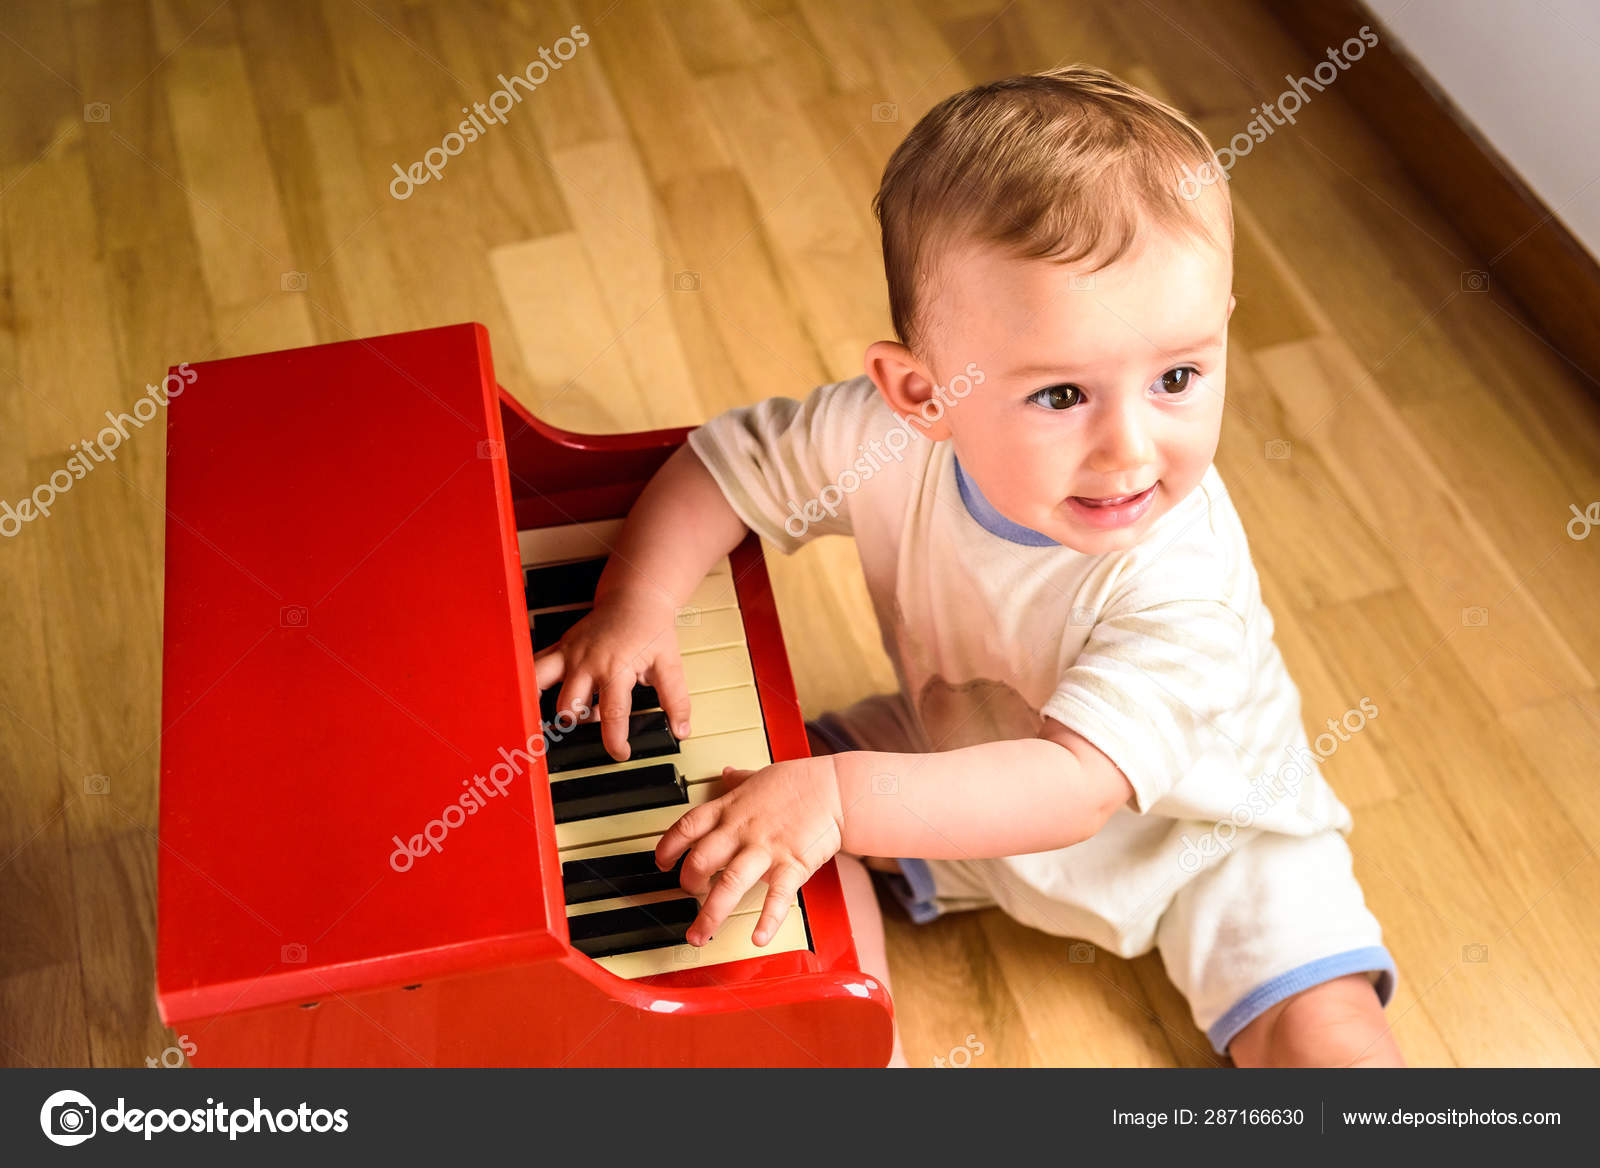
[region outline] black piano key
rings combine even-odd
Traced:
[[[555,645],[568,630],[591,611],[591,607],[564,611],[540,613],[532,618],[532,634],[533,650],[536,655]]]
[[[564,733],[553,727],[546,728],[546,759],[549,772],[555,773],[615,762],[603,744],[601,736],[602,727],[600,722],[585,722]],[[679,753],[678,742],[669,729],[667,715],[662,711],[657,710],[630,715],[627,733],[631,759],[660,756]]]
[[[660,708],[659,698],[654,688],[643,684],[635,684],[631,696],[631,711],[636,712]],[[558,711],[558,701],[562,687],[558,682],[542,693],[540,699],[541,719],[546,723],[554,720]],[[593,702],[597,696],[592,694],[588,696],[588,702]]]
[[[528,609],[552,607],[591,602],[594,598],[599,578],[607,561],[603,558],[534,567],[525,570],[525,588]]]
[[[668,762],[645,767],[607,771],[583,777],[559,781],[551,784],[555,823],[560,824],[578,820],[688,803],[686,785],[676,766]]]
[[[683,856],[671,870],[662,871],[656,867],[654,850],[648,850],[569,861],[561,865],[565,902],[570,905],[602,899],[676,889],[680,887]]]
[[[698,914],[700,906],[695,898],[687,897],[569,917],[569,935],[573,947],[593,958],[683,944],[689,927]]]

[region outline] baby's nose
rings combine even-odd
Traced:
[[[1133,471],[1148,465],[1154,458],[1154,445],[1148,430],[1138,419],[1124,416],[1107,418],[1098,433],[1092,469],[1109,477],[1124,471]]]

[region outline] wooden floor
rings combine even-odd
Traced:
[[[870,200],[888,152],[934,101],[974,81],[1081,59],[1100,64],[1181,104],[1221,143],[1309,63],[1254,2],[793,0],[515,3],[376,0],[10,0],[0,28],[0,499],[16,502],[172,364],[476,319],[488,325],[500,380],[541,417],[567,428],[618,431],[697,422],[726,407],[857,374],[864,345],[890,332]],[[1600,693],[1600,540],[1568,537],[1567,522],[1600,497],[1598,389],[1464,272],[1493,269],[1424,204],[1333,86],[1234,168],[1239,247],[1229,402],[1218,464],[1243,516],[1311,734],[1367,696],[1381,714],[1324,764],[1355,817],[1357,871],[1402,971],[1389,1017],[1415,1064],[1594,1064],[1600,1053]],[[156,1018],[152,991],[163,527],[163,439],[158,419],[0,548],[0,1062],[139,1066],[173,1042]],[[1154,953],[1131,962],[1079,952],[990,911],[916,928],[889,915],[894,987],[909,1060],[991,1066],[1216,1064]],[[807,715],[892,685],[850,544],[829,540],[773,567]],[[577,23],[591,42],[432,181],[399,202],[387,185],[494,89]]]

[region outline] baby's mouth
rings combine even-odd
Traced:
[[[1109,508],[1121,506],[1140,500],[1152,490],[1155,484],[1143,490],[1132,494],[1096,498],[1092,497],[1072,496],[1075,501],[1087,507],[1100,508]]]

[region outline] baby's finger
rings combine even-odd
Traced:
[[[673,866],[681,855],[696,841],[714,829],[720,821],[720,806],[717,800],[693,807],[676,821],[662,836],[655,851],[655,857],[658,868],[665,870]]]
[[[631,752],[627,737],[632,691],[636,678],[632,670],[624,670],[605,680],[600,697],[600,709],[602,725],[602,741],[610,755],[619,762],[628,760]]]
[[[563,678],[565,670],[565,662],[562,650],[557,645],[536,658],[536,685],[541,692]]]
[[[698,897],[708,896],[712,878],[733,859],[743,845],[738,833],[726,827],[720,827],[695,843],[685,857],[679,884],[686,891]]]
[[[680,740],[690,735],[690,700],[681,660],[676,653],[668,651],[659,656],[649,669],[652,684],[656,691],[663,710],[670,720],[675,734]]]
[[[771,940],[786,917],[806,874],[798,865],[791,863],[768,873],[769,888],[761,914],[752,937],[753,943],[762,947]]]
[[[593,693],[593,678],[589,672],[580,668],[566,677],[558,698],[556,709],[556,718],[566,713],[570,722],[565,718],[561,725],[568,730],[582,720],[589,711],[589,703]]]
[[[748,848],[741,852],[723,869],[701,907],[700,913],[689,929],[685,939],[691,944],[702,945],[710,940],[745,894],[765,873],[770,865],[770,858],[767,853],[757,848]]]
[[[723,794],[732,791],[753,776],[757,772],[752,770],[743,770],[729,766],[724,766],[721,776]]]

